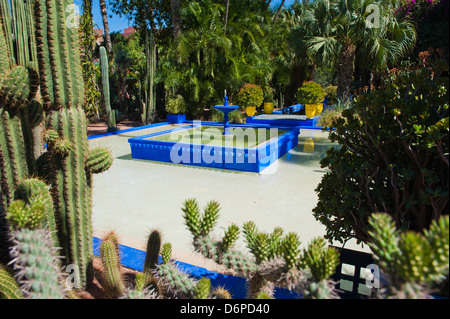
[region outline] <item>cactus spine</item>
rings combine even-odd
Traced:
[[[111,108],[110,99],[109,76],[109,69],[108,58],[107,53],[105,47],[101,46],[99,49],[100,53],[101,69],[102,82],[103,92],[103,98],[107,115],[107,119],[108,131],[113,131],[117,130],[115,115]]]

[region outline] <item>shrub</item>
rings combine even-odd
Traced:
[[[325,88],[326,96],[328,99],[328,104],[331,105],[335,104],[337,101],[337,86],[330,85],[326,87]]]
[[[228,114],[229,116],[229,123],[243,123],[243,115],[240,109],[236,109]],[[211,121],[216,122],[222,123],[224,120],[224,113],[221,112],[215,109],[211,109]]]
[[[258,107],[262,104],[264,97],[263,91],[261,87],[257,85],[247,83],[241,88],[236,97],[237,99],[238,104],[243,110],[247,107]]]
[[[274,102],[274,89],[270,87],[268,87],[265,89],[264,96],[264,102]]]
[[[392,216],[397,227],[411,230],[420,231],[427,228],[432,220],[443,214],[448,214],[449,174],[449,152],[448,77],[441,76],[449,66],[444,60],[436,61],[435,67],[428,66],[405,72],[399,72],[392,82],[377,90],[361,95],[356,99],[354,107],[343,111],[342,116],[332,123],[334,130],[330,130],[329,139],[339,144],[340,148],[331,148],[320,164],[329,169],[316,189],[319,200],[313,211],[315,218],[325,225],[328,239],[342,241],[355,237],[361,241],[367,241],[367,232],[368,218],[372,213],[382,211]]]
[[[165,108],[167,113],[172,114],[184,114],[186,111],[186,107],[185,102],[183,96],[182,96],[178,94],[179,95],[177,95],[173,97],[169,97],[167,100]]]
[[[325,91],[320,84],[317,83],[312,81],[307,81],[309,82],[304,82],[302,86],[298,89],[297,94],[297,99],[298,103],[305,104],[317,104],[323,102],[324,99],[326,95]]]

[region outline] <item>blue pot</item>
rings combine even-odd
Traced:
[[[178,124],[183,123],[186,119],[186,114],[168,114],[167,117],[167,121],[172,124]]]

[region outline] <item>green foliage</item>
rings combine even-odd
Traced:
[[[183,114],[186,112],[186,108],[185,103],[183,96],[182,96],[178,94],[174,97],[168,97],[165,108],[167,113],[172,114]]]
[[[238,108],[228,114],[229,118],[228,117],[229,123],[239,123],[237,124],[243,123],[243,117],[244,117],[240,108]],[[222,123],[223,123],[224,119],[224,113],[219,111],[215,109],[211,109],[211,121]]]
[[[342,111],[342,118],[337,118],[331,125],[335,130],[330,130],[329,140],[339,143],[338,147],[330,149],[320,165],[329,169],[316,189],[319,199],[317,206],[313,210],[315,218],[324,224],[327,228],[326,238],[341,241],[354,237],[362,241],[367,240],[367,222],[370,214],[381,210],[394,217],[396,226],[413,230],[420,231],[427,228],[433,215],[435,219],[448,209],[448,177],[449,171],[448,160],[449,146],[448,93],[448,77],[441,76],[448,64],[440,58],[429,62],[428,68],[417,67],[399,70],[391,73],[391,77],[381,89],[362,94],[356,99],[354,107]]]
[[[255,84],[254,84],[247,83],[243,85],[239,91],[236,96],[237,102],[240,107],[244,109],[247,107],[260,107],[264,99],[264,96],[263,91],[261,87]]]
[[[338,98],[337,95],[337,86],[329,85],[324,88],[328,101],[328,105],[332,105],[336,103]]]
[[[303,104],[317,104],[323,102],[324,99],[326,95],[326,91],[323,89],[321,85],[317,83],[312,81],[307,81],[309,82],[304,82],[300,88],[298,90],[297,95],[297,99],[298,103]]]

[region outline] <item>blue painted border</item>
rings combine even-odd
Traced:
[[[171,124],[168,122],[159,122],[161,123],[157,123],[146,125],[141,126],[127,129],[114,131],[115,132],[110,132],[96,135],[90,136],[87,138],[88,140],[105,137],[115,135],[119,135],[125,133],[139,130],[156,127]]]
[[[200,267],[177,261],[174,262],[181,270],[195,278],[199,279],[203,277],[207,277],[211,280],[211,284],[213,288],[221,286],[231,292],[233,299],[245,299],[247,284],[246,279],[239,277],[229,275],[225,275],[207,270],[206,268]],[[121,264],[125,267],[142,272],[144,268],[144,264],[146,252],[134,248],[119,244]],[[274,297],[277,299],[298,299],[299,295],[286,289],[276,288]],[[102,240],[97,237],[93,237],[93,248],[94,256],[100,257],[100,247]],[[161,256],[159,258],[159,265],[162,261]]]
[[[161,135],[177,131],[190,129],[198,123],[208,126],[215,126],[220,127],[224,124],[212,122],[184,121],[185,124],[193,123],[192,125],[130,138],[128,139],[131,149],[132,158],[137,159],[156,161],[169,163],[173,163],[170,155],[174,146],[178,147],[185,154],[189,155],[189,162],[181,162],[178,164],[242,171],[259,173],[269,166],[286,153],[298,144],[298,136],[301,130],[297,127],[277,126],[262,124],[238,124],[230,125],[231,127],[250,128],[277,128],[288,132],[269,140],[255,148],[246,148],[221,146],[199,145],[184,143],[152,140],[148,140],[149,137]],[[217,157],[221,159],[218,163],[214,161],[210,163],[205,162],[203,153],[208,154],[213,158]]]

